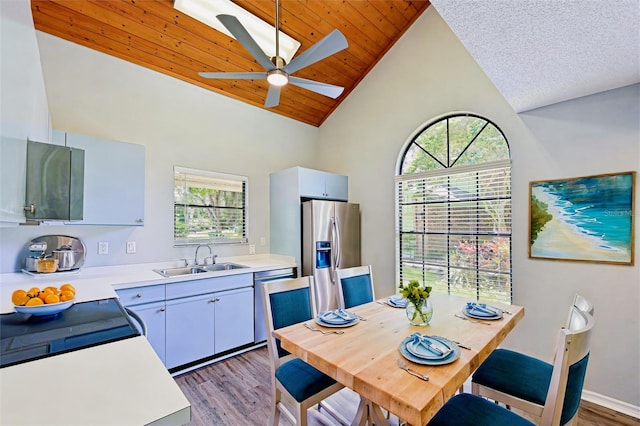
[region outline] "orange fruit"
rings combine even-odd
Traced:
[[[29,297],[26,291],[22,290],[17,290],[12,293],[12,303],[15,305],[21,306],[28,302],[29,298]]]
[[[59,296],[61,302],[66,302],[64,301],[72,300],[75,296],[75,295],[72,291],[64,290],[64,292],[63,290]]]
[[[49,286],[44,289],[45,291],[50,289],[52,293],[58,295],[59,295],[60,291],[57,287],[51,286]]]
[[[44,302],[47,304],[55,304],[60,302],[60,297],[54,294],[48,294],[45,299]]]
[[[27,290],[28,295],[29,295],[32,297],[37,297],[40,291],[41,290],[37,287],[32,287],[28,292]]]
[[[38,295],[38,297],[44,301],[46,301],[46,297],[51,294],[55,294],[49,289],[45,289],[41,291],[40,291]]]
[[[26,302],[25,306],[34,306],[43,305],[44,303],[41,299],[37,297],[34,297],[30,299]]]
[[[76,291],[76,290],[73,285],[69,284],[70,283],[66,283],[60,286],[60,288],[61,291],[67,290],[72,291],[75,295]]]

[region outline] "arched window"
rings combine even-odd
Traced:
[[[473,114],[451,114],[433,121],[417,131],[405,146],[398,161],[396,181],[396,220],[398,283],[405,284],[413,278],[433,287],[433,291],[461,295],[476,300],[511,302],[511,207],[509,146],[501,130],[489,120]]]

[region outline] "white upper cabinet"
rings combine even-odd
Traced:
[[[27,141],[0,136],[0,226],[16,226],[20,223],[25,221],[24,207],[25,199],[26,154]]]
[[[299,195],[304,198],[336,200],[343,201],[347,201],[348,195],[348,180],[347,176],[339,175],[322,171],[298,167],[298,175]]]
[[[66,143],[69,147],[78,148],[85,150],[84,183],[84,205],[83,220],[66,223],[72,225],[107,225],[140,226],[144,225],[145,161],[145,147],[141,145],[121,142],[54,130],[53,139],[55,144],[64,144],[66,135]]]

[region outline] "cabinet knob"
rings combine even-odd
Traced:
[[[209,302],[212,303],[220,301],[220,299],[218,298],[213,298],[212,300],[211,298]]]
[[[138,295],[137,293],[135,297],[137,298],[141,298],[142,296],[142,294],[138,293]]]
[[[144,221],[144,219],[140,218],[139,218],[134,221],[137,223],[143,223]]]
[[[161,312],[163,312],[167,309],[165,307],[161,307],[159,310]]]

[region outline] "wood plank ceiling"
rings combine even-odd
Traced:
[[[237,41],[174,9],[172,0],[31,0],[35,29],[165,74],[262,108],[267,94],[268,84],[265,80],[238,80],[204,79],[197,74],[201,71],[263,71],[263,69]],[[300,55],[335,28],[339,29],[347,38],[349,45],[347,49],[296,72],[295,76],[345,87],[343,94],[335,100],[289,84],[282,89],[279,106],[268,110],[314,126],[319,127],[430,4],[427,0],[280,0],[280,29],[302,44],[296,55]],[[233,0],[240,6],[267,22],[275,23],[275,0]]]

